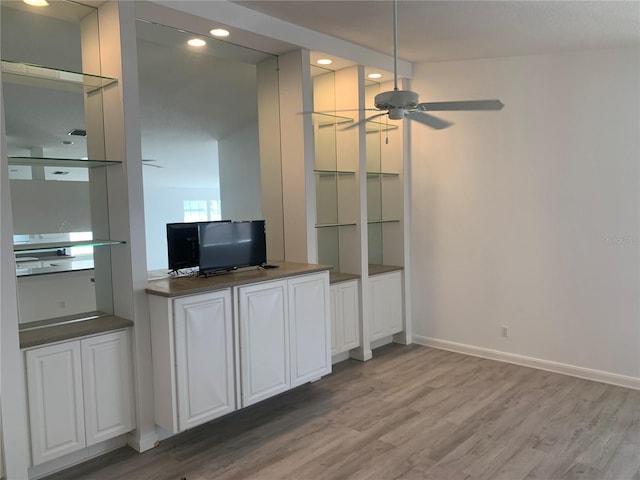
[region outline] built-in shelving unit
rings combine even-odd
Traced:
[[[403,267],[403,211],[403,151],[402,122],[384,121],[366,121],[365,134],[366,149],[365,153],[366,161],[368,243],[369,265],[388,265],[396,267]],[[371,104],[376,94],[391,89],[389,85],[367,81],[365,88],[366,103]],[[375,269],[370,267],[369,274],[373,276]]]
[[[358,203],[359,181],[358,174],[359,168],[356,148],[358,128],[346,128],[355,121],[353,117],[334,113],[347,107],[336,104],[336,94],[337,82],[343,88],[346,82],[344,78],[337,79],[335,72],[312,66],[314,112],[312,116],[314,135],[315,169],[314,167],[316,216],[315,224],[318,249],[318,263],[332,265],[335,272],[359,273],[359,269],[352,260],[358,257],[360,250],[360,245],[357,228],[360,221]]]
[[[92,247],[107,246],[125,244],[125,241],[115,240],[102,240],[94,239],[96,240],[76,241],[67,241],[40,243],[18,244],[14,244],[14,252],[21,252],[51,251],[60,249],[78,247]]]
[[[9,165],[42,166],[58,167],[91,168],[103,167],[111,165],[117,165],[123,163],[119,160],[100,160],[88,159],[66,158],[53,158],[31,157],[9,156],[8,161]]]
[[[27,98],[32,94],[41,99],[56,99],[58,95],[68,96],[84,108],[84,116],[67,118],[62,111],[59,122],[84,129],[85,122],[91,127],[81,133],[82,137],[70,137],[68,144],[82,145],[82,153],[77,150],[60,151],[60,140],[57,147],[47,145],[32,147],[31,155],[14,155],[10,146],[8,162],[9,168],[19,166],[27,171],[27,176],[11,180],[14,224],[14,251],[16,255],[16,273],[19,278],[18,293],[21,302],[36,304],[47,296],[39,290],[55,288],[60,300],[50,307],[50,317],[63,316],[67,311],[73,316],[92,309],[110,312],[112,308],[110,247],[125,244],[124,240],[110,238],[109,232],[107,192],[107,168],[116,168],[123,163],[118,159],[104,159],[102,88],[116,84],[117,80],[113,78],[25,63],[1,60],[2,82],[12,87],[5,92]],[[46,320],[44,303],[38,312],[21,307],[20,325]],[[94,304],[89,300],[75,310],[70,299],[75,295],[89,299],[95,296]],[[68,277],[58,277],[59,273],[72,273],[79,276],[82,269],[93,272],[82,277],[76,276],[72,284]],[[13,112],[5,110],[6,122],[9,129],[13,120]],[[73,172],[80,172],[82,178],[69,181]],[[84,240],[75,240],[79,233],[85,234]],[[70,282],[68,291],[63,290],[66,281]],[[51,214],[42,214],[45,205]],[[38,280],[30,281],[30,276],[38,276]],[[78,290],[79,281],[85,286]],[[55,258],[46,252],[55,252]]]
[[[117,82],[114,78],[100,76],[78,72],[63,70],[25,63],[1,60],[2,77],[4,82],[14,83],[52,89],[60,89],[70,91],[77,91],[86,93],[90,93]]]

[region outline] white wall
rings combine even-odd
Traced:
[[[506,105],[502,112],[437,113],[456,123],[451,129],[436,131],[412,124],[412,216],[414,333],[415,341],[519,361],[522,356],[543,360],[542,367],[568,367],[571,373],[588,375],[606,372],[604,379],[640,387],[639,234],[640,83],[639,52],[636,48],[535,56],[436,63],[416,66],[412,87],[424,101],[500,98]],[[509,338],[501,338],[502,325],[508,327]]]
[[[218,141],[218,158],[220,185],[220,194],[222,218],[239,221],[263,219],[261,198],[260,154],[258,136],[258,123],[253,123]]]

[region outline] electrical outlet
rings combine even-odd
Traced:
[[[65,300],[61,300],[59,303],[59,306],[61,309],[65,309],[66,307],[66,302]]]
[[[504,338],[508,338],[508,327],[503,325],[502,327],[501,325],[501,336]]]

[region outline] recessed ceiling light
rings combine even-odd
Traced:
[[[226,37],[230,35],[229,31],[219,28],[214,29],[210,30],[210,34],[217,37]]]
[[[207,44],[206,43],[204,40],[198,38],[194,38],[187,41],[188,45],[196,47],[201,47]]]
[[[32,6],[41,7],[47,6],[50,4],[45,0],[23,0],[23,2],[27,4]]]
[[[331,59],[328,59],[324,58],[322,59],[318,59],[316,63],[320,65],[329,65],[333,63]]]
[[[373,79],[377,79],[382,77],[382,74],[378,73],[370,73],[372,74],[368,74],[368,78]]]

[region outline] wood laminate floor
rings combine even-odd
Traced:
[[[47,478],[49,479],[142,480],[264,479],[362,479],[443,480],[492,479],[496,480],[545,479],[640,480],[640,392],[552,373],[419,346],[390,346],[375,351],[373,360],[363,363],[350,360],[334,366],[334,373],[316,382],[164,441],[156,448],[140,455],[127,447]]]

